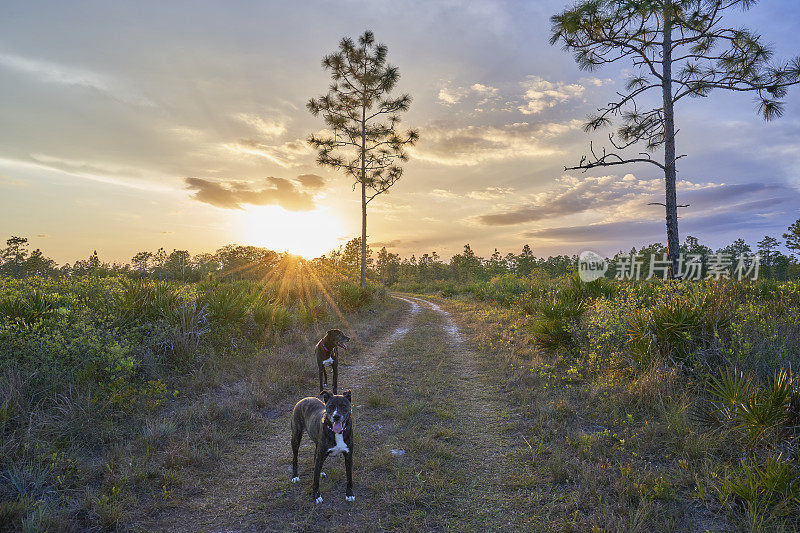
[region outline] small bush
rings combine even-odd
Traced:
[[[0,298],[0,317],[8,324],[23,328],[28,329],[33,327],[52,314],[55,310],[54,306],[48,297],[46,297],[41,291],[34,290],[30,296],[10,295]]]
[[[253,294],[248,290],[248,286],[240,284],[222,283],[210,286],[200,297],[201,304],[207,307],[212,320],[219,324],[230,326],[242,324],[250,309],[254,298]]]
[[[691,357],[700,349],[709,347],[715,340],[718,334],[723,331],[731,324],[732,312],[721,291],[715,286],[704,285],[684,293],[676,292],[668,294],[651,308],[638,310],[630,316],[628,327],[629,346],[635,359],[643,363],[650,363],[660,358],[682,363],[691,363]]]
[[[534,320],[530,327],[531,337],[535,344],[548,350],[554,350],[573,345],[572,330],[576,321],[587,310],[582,296],[571,291],[561,291],[550,299],[545,299],[536,304],[534,312]]]
[[[291,315],[287,309],[280,305],[258,300],[253,305],[252,310],[253,318],[257,326],[261,327],[268,331],[283,331],[289,328],[291,321]]]
[[[363,287],[356,283],[348,282],[343,282],[338,285],[339,305],[346,310],[355,310],[363,307],[371,303],[375,294],[376,290],[374,286],[370,285]]]
[[[800,379],[784,370],[778,371],[767,384],[759,386],[752,377],[735,368],[727,368],[709,379],[707,390],[718,403],[706,417],[706,421],[714,425],[719,424],[735,430],[742,430],[751,446],[756,446],[764,442],[777,443],[791,436],[798,417],[800,407],[797,401]]]
[[[750,461],[741,460],[741,470],[729,479],[722,480],[721,487],[722,496],[731,496],[743,504],[747,512],[753,517],[761,516],[767,513],[783,516],[789,515],[800,511],[800,479],[797,467],[793,462],[783,459],[781,454],[769,454],[760,465],[757,457],[752,457]]]
[[[145,279],[132,279],[121,278],[122,290],[115,294],[115,305],[118,316],[125,322],[136,321],[152,321],[170,316],[178,304],[179,296],[174,284],[164,281],[153,281]]]
[[[182,300],[171,309],[167,318],[172,326],[170,333],[162,344],[168,348],[168,352],[172,357],[174,362],[180,365],[184,364],[192,360],[199,347],[202,336],[208,332],[208,320],[209,314],[206,306],[194,300]]]

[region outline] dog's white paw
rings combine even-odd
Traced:
[[[352,496],[346,496],[346,501],[350,502],[354,502],[355,501],[355,497],[354,495]]]
[[[296,476],[292,478],[291,479],[291,483],[298,483],[300,479],[300,478]]]
[[[323,502],[323,498],[321,495],[316,498],[315,503],[317,503],[318,504]]]
[[[320,472],[320,477],[322,478],[326,477],[326,476],[325,472]]]

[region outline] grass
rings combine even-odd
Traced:
[[[381,290],[342,284],[326,294],[309,294],[270,283],[133,284],[117,279],[5,282],[0,333],[4,357],[0,371],[0,518],[20,529],[118,528],[177,529],[199,524],[211,529],[237,523],[252,528],[314,529],[475,530],[493,527],[545,531],[794,530],[798,528],[798,379],[794,372],[800,350],[800,291],[795,283],[577,283],[574,278],[514,280],[506,276],[432,300],[453,313],[465,343],[452,336],[448,319],[425,305],[403,316]],[[344,504],[342,462],[329,458],[323,483],[324,507],[314,506],[309,497],[310,445],[301,450],[301,486],[287,483],[288,448],[282,440],[292,403],[317,387],[314,358],[301,357],[329,326],[343,324],[369,342],[344,355],[339,384],[355,389],[357,507]],[[342,309],[364,305],[341,317],[329,303],[332,296]]]
[[[252,282],[184,284],[143,279],[79,278],[33,278],[23,281],[0,278],[0,450],[0,522],[12,530],[74,530],[123,528],[140,510],[172,505],[194,472],[215,466],[237,436],[254,428],[259,414],[276,409],[288,396],[316,380],[310,349],[327,328],[342,326],[343,320],[358,328],[386,315],[373,309],[380,295],[359,300],[365,306],[337,316],[335,300],[327,300],[320,289],[293,290]]]
[[[622,284],[612,291],[605,288],[577,291],[571,280],[556,281],[507,306],[460,296],[446,302],[457,309],[477,346],[499,365],[496,371],[513,385],[517,403],[527,407],[532,419],[526,439],[535,444],[539,474],[567,489],[567,496],[579,510],[573,518],[564,510],[559,519],[576,530],[639,529],[687,529],[692,526],[763,531],[796,529],[800,501],[795,496],[795,485],[800,479],[797,458],[798,381],[789,368],[797,365],[794,332],[799,320],[796,284],[680,284],[660,283]]]

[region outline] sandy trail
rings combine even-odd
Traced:
[[[413,403],[420,386],[428,399],[424,408],[457,414],[460,405],[470,405],[470,416],[463,419],[453,414],[440,419],[441,429],[448,431],[454,458],[439,473],[443,488],[436,497],[446,503],[437,511],[432,510],[424,528],[447,529],[460,523],[462,528],[507,526],[515,522],[516,514],[495,497],[508,491],[504,481],[520,439],[508,438],[508,421],[503,418],[506,405],[488,371],[479,364],[480,358],[470,349],[452,316],[437,304],[419,297],[394,295],[407,306],[403,312],[362,345],[366,347],[339,369],[341,389],[353,389],[358,448],[355,457],[355,504],[343,501],[343,469],[336,458],[329,458],[324,466],[329,475],[321,487],[326,501],[315,507],[309,495],[313,446],[306,436],[300,450],[300,485],[290,485],[289,415],[294,398],[290,399],[275,418],[260,421],[259,427],[225,454],[215,470],[198,474],[195,491],[188,493],[180,504],[162,510],[158,516],[130,528],[134,530],[159,531],[211,531],[220,532],[310,530],[373,530],[386,528],[386,524],[405,524],[417,511],[397,505],[397,497],[407,494],[391,484],[386,457],[402,470],[394,475],[410,474],[403,464],[412,464],[420,458],[407,454],[409,431],[419,431],[418,421],[390,414]],[[449,386],[426,385],[432,370],[429,363],[426,371],[416,358],[437,351],[434,370]],[[383,391],[394,390],[393,403],[386,408],[374,403]],[[400,397],[389,383],[401,381]]]
[[[283,414],[261,421],[253,437],[238,443],[222,457],[216,469],[206,472],[198,472],[187,492],[187,497],[179,505],[167,506],[156,515],[142,523],[130,526],[134,530],[182,532],[206,531],[223,532],[280,530],[284,528],[268,525],[274,521],[268,519],[257,526],[250,522],[254,516],[263,515],[269,507],[262,487],[269,486],[268,495],[279,496],[289,489],[290,457],[289,435],[290,415],[295,397],[273,411]],[[375,339],[361,339],[362,345],[369,347],[358,354],[357,359],[348,364],[340,364],[340,383],[353,390],[356,397],[365,377],[372,372],[378,359],[386,353],[390,345],[409,331],[411,322],[420,310],[419,303],[403,298],[398,298],[409,305],[400,318],[382,328]],[[300,449],[313,447],[306,435]]]

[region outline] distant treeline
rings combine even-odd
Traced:
[[[198,281],[213,277],[229,279],[265,280],[287,254],[255,246],[227,245],[212,253],[191,254],[185,250],[174,250],[168,254],[162,247],[155,251],[140,251],[134,255],[129,263],[103,262],[96,251],[87,258],[60,265],[46,256],[40,249],[30,250],[28,239],[13,235],[6,242],[6,248],[0,250],[0,274],[17,278],[36,276],[103,276],[120,274],[186,281]],[[487,258],[479,257],[468,244],[446,263],[436,251],[403,258],[383,247],[376,253],[369,247],[367,253],[368,279],[389,286],[399,283],[442,281],[463,284],[489,280],[500,275],[509,274],[525,277],[532,275],[555,277],[575,272],[579,256],[560,255],[538,258],[529,244],[524,245],[519,253],[501,254],[497,249]],[[800,278],[800,220],[783,233],[785,245],[793,254],[787,255],[778,250],[782,242],[769,235],[752,246],[740,238],[727,246],[715,250],[700,243],[697,238],[688,235],[681,247],[681,254],[700,256],[704,265],[715,255],[724,254],[735,262],[736,257],[760,255],[759,278],[784,280]],[[320,273],[354,279],[358,276],[360,256],[360,238],[354,238],[343,246],[308,262]],[[614,276],[618,259],[633,254],[642,262],[644,275],[652,259],[660,260],[667,252],[665,244],[655,243],[609,257],[609,275]]]

